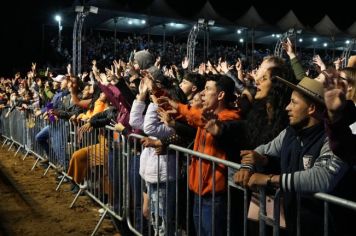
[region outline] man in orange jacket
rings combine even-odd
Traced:
[[[230,120],[236,120],[240,118],[238,110],[233,107],[233,104],[236,99],[234,92],[235,86],[231,78],[223,75],[209,75],[206,79],[205,89],[201,92],[203,105],[202,109],[194,108],[188,105],[180,104],[165,98],[160,100],[161,103],[169,102],[170,106],[186,119],[190,125],[197,127],[197,132],[194,144],[194,150],[206,154],[225,160],[236,160],[239,156],[239,148],[236,144],[236,136],[231,132],[221,133],[218,126],[223,122]],[[189,189],[194,192],[194,206],[193,213],[195,228],[198,235],[212,235],[212,224],[214,226],[215,235],[226,235],[226,199],[227,177],[227,168],[222,165],[215,165],[215,173],[213,173],[213,166],[212,162],[204,160],[200,161],[198,157],[192,157],[189,169]],[[214,204],[212,204],[213,198],[213,188],[215,192]],[[211,219],[214,218],[214,225]],[[214,217],[211,216],[214,211]]]

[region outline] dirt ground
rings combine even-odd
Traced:
[[[69,191],[69,184],[63,184],[59,191],[55,191],[56,186],[55,171],[52,170],[44,176],[44,169],[40,167],[36,167],[33,171],[30,170],[34,162],[34,158],[30,156],[23,161],[23,154],[18,154],[15,158],[14,151],[7,151],[8,146],[0,147],[0,236],[14,236],[71,235],[75,236],[90,235],[94,229],[99,219],[98,206],[88,196],[80,196],[74,207],[70,210],[69,206],[75,195]],[[105,219],[96,235],[119,235],[115,228],[109,219]]]

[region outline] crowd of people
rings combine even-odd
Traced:
[[[26,74],[16,73],[14,78],[0,78],[0,100],[2,109],[8,107],[7,114],[14,109],[32,109],[37,116],[52,122],[61,119],[76,123],[81,122],[80,133],[87,132],[94,128],[110,125],[126,136],[132,133],[145,135],[141,141],[145,149],[131,162],[136,162],[138,170],[130,170],[130,175],[135,175],[140,183],[142,178],[144,192],[134,198],[144,197],[143,205],[134,206],[147,217],[151,218],[156,235],[172,235],[175,224],[172,211],[166,216],[166,209],[174,209],[176,193],[177,169],[181,169],[179,178],[188,178],[189,189],[193,197],[193,209],[192,216],[195,232],[201,235],[226,235],[227,195],[227,182],[231,180],[253,192],[262,186],[272,189],[280,188],[283,193],[283,205],[286,223],[285,235],[323,235],[323,204],[312,197],[315,192],[326,192],[355,201],[356,192],[353,188],[356,178],[354,164],[356,153],[354,144],[356,131],[356,65],[354,56],[349,58],[347,67],[341,68],[341,59],[326,63],[317,55],[310,61],[316,65],[317,76],[310,74],[298,57],[290,40],[282,43],[288,59],[269,55],[264,57],[254,71],[240,59],[241,52],[230,53],[228,58],[218,54],[189,72],[189,59],[178,57],[184,54],[185,45],[167,43],[166,50],[170,52],[162,59],[156,51],[160,46],[146,48],[148,42],[140,38],[121,41],[117,49],[119,54],[132,56],[115,60],[111,46],[103,49],[104,42],[96,44],[89,39],[86,43],[93,45],[86,56],[92,60],[91,69],[76,75],[72,75],[70,64],[60,75],[47,70],[43,76],[38,75],[35,62]],[[175,154],[166,151],[169,144],[174,144],[222,159],[241,164],[241,168],[237,170],[220,165],[214,165],[193,156],[189,162],[189,173],[185,173]],[[88,147],[82,147],[71,156],[67,173],[72,179],[72,191],[76,193],[80,185],[85,185],[85,176],[91,157],[87,151]],[[331,206],[329,214],[329,235],[354,235],[351,221],[356,213]],[[48,157],[50,148],[48,140],[52,134],[47,125],[36,135],[36,139]],[[243,212],[237,204],[231,203],[231,220],[238,219]],[[230,228],[233,235],[241,233],[241,226],[237,223]],[[99,148],[105,144],[104,137],[99,137],[94,148]],[[231,52],[232,48],[218,48],[216,52]],[[101,166],[105,162],[99,154],[99,160],[92,161]],[[241,201],[240,197],[233,194],[232,202]],[[159,169],[156,160],[160,156]],[[109,164],[113,157],[109,155]]]

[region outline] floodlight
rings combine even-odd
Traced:
[[[243,43],[244,41],[243,37],[242,39],[241,37],[239,40],[240,43]]]
[[[75,12],[83,12],[84,10],[84,6],[76,6],[75,8]]]
[[[345,42],[346,44],[350,44],[350,40],[346,40]]]
[[[242,31],[239,29],[237,30],[237,34],[241,34]]]
[[[56,21],[59,22],[62,20],[60,15],[56,15],[55,18]]]
[[[213,20],[209,20],[208,23],[209,26],[213,26],[215,23],[215,21]]]
[[[98,7],[90,6],[89,8],[89,12],[95,14],[99,13],[98,12]]]
[[[146,20],[141,20],[141,24],[146,24]]]
[[[324,43],[323,46],[326,47],[329,45],[326,43]]]
[[[317,40],[317,38],[315,36],[313,39],[313,42],[316,42]]]
[[[299,42],[303,42],[303,39],[301,38],[299,38]]]
[[[201,18],[199,18],[198,21],[199,24],[204,24],[205,23],[205,19]]]

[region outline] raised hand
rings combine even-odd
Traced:
[[[230,67],[227,62],[228,61],[224,61],[222,62],[221,63],[221,68],[222,72],[226,74],[227,72],[233,68],[232,64]]]
[[[343,57],[339,57],[338,59],[333,62],[337,71],[338,70],[342,67],[341,66],[342,62],[347,58]]]
[[[189,62],[188,57],[184,57],[184,58],[182,62],[182,67],[183,69],[187,69],[189,65]]]
[[[282,43],[282,47],[286,52],[290,59],[292,59],[296,57],[294,50],[294,46],[289,38],[287,38],[287,40],[283,42]]]
[[[347,85],[348,87],[347,81],[340,79],[326,78],[324,82],[324,90],[325,88],[324,98],[325,104],[327,108],[329,119],[332,121],[337,120],[341,114],[341,112],[345,106],[346,104],[346,99]]]
[[[111,69],[107,68],[105,68],[106,73],[107,77],[110,77],[114,75],[113,65],[112,67],[111,65]]]
[[[32,72],[35,73],[36,67],[36,63],[32,63],[31,68]]]
[[[160,108],[161,106],[164,110],[164,107],[168,107],[166,106],[169,105],[171,107],[175,110],[177,110],[178,107],[178,103],[172,100],[167,97],[165,97],[161,96],[161,97],[157,99],[157,102]]]
[[[71,75],[71,64],[68,64],[67,67],[67,74],[70,75]]]
[[[45,76],[48,77],[49,73],[49,67],[47,67],[45,72]]]
[[[235,64],[235,67],[237,71],[241,71],[243,68],[242,67],[242,63],[240,58],[238,58]]]
[[[318,54],[314,56],[313,59],[313,63],[317,65],[317,67],[318,65],[321,71],[322,71],[326,69],[326,67],[324,63]]]
[[[172,114],[176,114],[177,112],[177,111],[173,109],[169,110],[166,110],[159,106],[157,110],[158,116],[163,123],[168,126],[173,127],[175,126],[175,121],[171,116]]]
[[[154,66],[157,66],[155,67],[160,68],[161,58],[159,55],[156,59],[155,64],[154,62]]]

